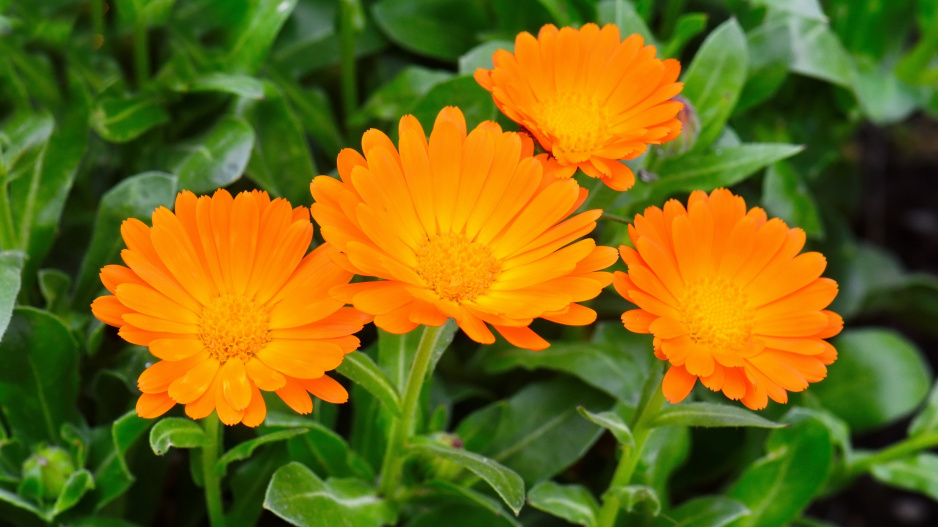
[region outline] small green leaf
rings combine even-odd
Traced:
[[[182,160],[174,171],[178,176],[178,187],[198,193],[211,191],[228,185],[239,179],[248,163],[255,138],[252,128],[242,119],[226,117],[221,120],[200,140],[189,148],[190,152]]]
[[[88,470],[80,469],[70,474],[63,487],[54,504],[50,514],[54,517],[76,505],[81,498],[89,491],[95,487],[95,483],[91,473]]]
[[[353,479],[331,479],[324,481],[302,464],[293,461],[275,472],[268,486],[263,508],[294,525],[305,527],[333,527],[339,525],[347,525],[351,527],[378,527],[396,522],[396,512],[392,506],[374,494],[374,489],[364,481]]]
[[[301,428],[296,428],[263,434],[253,439],[241,443],[226,452],[216,463],[216,472],[221,476],[227,475],[227,468],[230,463],[241,460],[248,459],[256,449],[266,444],[274,442],[283,441],[299,435],[307,433],[309,429]]]
[[[115,143],[123,143],[131,141],[153,128],[169,121],[170,117],[160,101],[146,96],[138,96],[129,98],[105,98],[97,101],[91,113],[90,122],[91,126],[100,137],[107,141]]]
[[[657,518],[654,527],[724,527],[751,514],[746,506],[736,500],[721,496],[708,496],[691,500]]]
[[[453,78],[436,85],[421,99],[412,107],[412,114],[419,120],[425,131],[429,132],[432,128],[438,114],[445,106],[457,106],[466,118],[467,126],[470,130],[483,121],[496,119],[497,109],[490,93],[480,87],[473,77],[467,75]]]
[[[587,527],[595,527],[599,512],[599,506],[591,492],[581,485],[560,485],[551,481],[543,481],[532,488],[528,494],[528,501],[532,507],[563,519],[570,523]]]
[[[97,214],[90,244],[84,256],[75,287],[75,305],[87,305],[102,287],[98,277],[99,268],[116,261],[124,244],[120,232],[121,223],[126,219],[134,218],[146,221],[157,207],[162,206],[171,207],[176,193],[176,178],[172,175],[159,172],[145,172],[125,179],[106,192],[102,197],[97,209]]]
[[[922,435],[929,433],[938,432],[938,382],[936,382],[933,387],[929,395],[924,408],[915,417],[910,424],[907,434],[911,437]]]
[[[748,63],[748,51],[746,37],[735,18],[731,18],[708,35],[689,66],[683,80],[685,84],[682,94],[692,102],[700,117],[701,129],[694,147],[694,151],[704,151],[718,138],[735,106],[746,79]]]
[[[25,255],[19,251],[4,251],[0,253],[0,342],[3,342],[3,337],[10,322],[17,295],[20,289],[21,273]]]
[[[679,57],[686,44],[692,39],[704,31],[707,26],[708,16],[703,13],[687,13],[678,18],[673,32],[669,40],[664,47],[661,54],[666,57]]]
[[[261,0],[249,3],[250,9],[234,32],[234,41],[225,58],[222,62],[230,73],[247,73],[251,74],[257,71],[268,54],[275,39],[296,5],[297,0]]]
[[[489,28],[485,11],[479,3],[456,0],[381,0],[372,5],[372,14],[377,24],[388,38],[407,50],[430,57],[454,62],[477,43],[477,34]]]
[[[481,68],[489,70],[493,69],[493,56],[496,51],[501,50],[506,50],[513,53],[514,47],[514,42],[506,40],[490,40],[478,45],[459,58],[458,74],[463,75],[473,75],[477,68]]]
[[[789,163],[780,162],[768,167],[763,183],[763,192],[762,201],[767,211],[770,215],[779,217],[787,222],[790,226],[802,228],[809,236],[816,237],[823,234],[823,228],[816,202],[809,187],[805,184],[801,176]]]
[[[632,433],[625,420],[616,410],[593,413],[581,406],[576,409],[582,416],[594,423],[605,428],[610,431],[621,445],[626,446],[634,446],[634,441]],[[617,410],[621,411],[624,407],[619,404]]]
[[[830,366],[827,378],[811,388],[823,406],[848,423],[854,432],[882,426],[902,418],[914,411],[923,401],[932,382],[931,374],[922,354],[912,342],[893,330],[869,328],[845,331],[831,342],[838,351],[838,360]]]
[[[669,406],[662,409],[653,422],[653,426],[664,426],[675,425],[703,427],[733,427],[737,426],[771,428],[780,428],[784,425],[764,418],[754,412],[735,406],[724,404],[701,402],[687,402]]]
[[[928,452],[924,452],[912,457],[873,466],[871,470],[873,477],[883,483],[900,488],[918,492],[930,497],[934,500],[938,500],[938,455]]]
[[[630,485],[626,486],[615,486],[610,488],[607,492],[619,499],[620,507],[627,512],[634,512],[639,510],[640,504],[647,504],[643,507],[647,507],[651,516],[658,516],[661,511],[661,503],[655,490],[649,486],[641,485]]]
[[[203,428],[190,419],[169,417],[161,420],[155,424],[151,430],[149,440],[151,448],[156,455],[164,455],[171,447],[182,448],[199,448],[203,446],[206,440]],[[212,415],[206,418],[217,418]]]
[[[205,74],[194,79],[189,86],[189,91],[196,92],[218,92],[231,94],[251,99],[260,99],[264,98],[264,86],[263,82],[256,78],[248,75],[238,74],[231,74],[217,72]]]
[[[462,449],[452,448],[422,437],[412,438],[408,449],[414,452],[427,454],[453,462],[471,471],[483,479],[494,489],[513,512],[517,515],[524,503],[525,494],[523,481],[518,474],[490,458]]]
[[[60,314],[63,310],[67,309],[69,301],[68,295],[71,284],[71,277],[66,273],[57,269],[41,269],[38,274],[38,279],[40,291],[45,302],[45,309],[51,312]]]
[[[401,411],[400,405],[401,401],[400,395],[391,380],[387,376],[370,357],[362,352],[354,352],[345,356],[342,363],[336,370],[338,372],[364,388],[380,400],[393,413],[399,416]]]

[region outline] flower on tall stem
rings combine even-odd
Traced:
[[[160,360],[145,370],[137,381],[142,394],[137,403],[137,414],[148,419],[160,416],[176,404],[184,404],[187,415],[196,420],[215,412],[224,424],[260,425],[267,413],[261,391],[273,391],[299,414],[312,411],[310,393],[327,402],[344,403],[349,395],[339,383],[324,374],[340,365],[344,355],[358,348],[359,340],[353,336],[371,317],[332,298],[326,291],[349,282],[353,274],[332,263],[333,247],[325,243],[307,255],[314,230],[306,207],[293,207],[283,199],[270,200],[266,192],[243,192],[234,198],[223,189],[211,197],[182,192],[177,196],[174,213],[162,206],[153,213],[151,227],[136,219],[127,219],[120,228],[127,247],[121,254],[126,266],[108,265],[101,270],[101,280],[111,294],[95,299],[91,312],[104,323],[121,328],[118,334],[130,343],[145,346]]]
[[[674,59],[658,60],[654,46],[645,46],[641,35],[633,34],[622,41],[617,27],[611,24],[600,28],[594,24],[585,24],[581,29],[544,25],[536,37],[524,31],[516,37],[514,53],[501,49],[493,55],[493,70],[477,69],[474,76],[481,86],[492,93],[495,103],[504,114],[530,132],[549,154],[548,169],[558,177],[570,177],[579,169],[616,190],[628,190],[634,183],[634,174],[621,160],[634,159],[646,151],[648,144],[661,144],[676,138],[681,132],[681,122],[675,117],[684,105],[673,99],[682,89],[682,83],[677,82],[681,65]]]
[[[493,122],[484,122],[469,133],[461,110],[450,107],[440,111],[429,139],[415,117],[406,115],[399,123],[399,149],[379,130],[366,131],[361,142],[364,156],[352,149],[343,149],[338,158],[339,180],[326,176],[316,177],[310,186],[315,202],[311,209],[325,239],[342,251],[335,260],[351,272],[380,279],[333,288],[335,296],[374,316],[375,325],[393,333],[407,333],[419,325],[439,326],[452,317],[469,337],[482,344],[495,342],[489,324],[516,347],[541,350],[549,344],[528,327],[536,317],[567,325],[586,325],[595,321],[596,312],[577,303],[596,297],[611,280],[611,273],[599,272],[616,261],[615,250],[581,238],[592,231],[601,210],[589,211],[570,217],[584,197],[575,181],[544,176],[542,164],[531,156],[533,144],[517,133],[505,133]]]
[[[709,194],[698,190],[691,195],[687,207],[672,199],[663,208],[649,207],[628,228],[633,247],[620,246],[621,255],[628,267],[628,273],[616,272],[614,286],[623,297],[639,307],[622,314],[624,325],[633,332],[654,334],[655,356],[672,364],[663,381],[664,396],[674,404],[687,396],[698,379],[712,391],[722,391],[729,399],[740,400],[750,409],[764,409],[769,398],[780,403],[787,403],[787,392],[799,392],[826,377],[826,367],[836,359],[836,349],[825,340],[839,333],[844,323],[839,315],[826,309],[839,291],[835,281],[821,277],[827,260],[818,252],[800,253],[805,243],[805,231],[787,226],[781,219],[769,219],[760,207],[747,210],[744,200],[721,188]]]

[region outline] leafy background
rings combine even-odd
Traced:
[[[119,222],[128,217],[147,219],[156,205],[171,205],[177,190],[260,189],[309,205],[308,182],[319,173],[335,174],[335,155],[372,126],[394,135],[398,117],[412,112],[427,128],[443,105],[459,105],[471,125],[492,118],[511,128],[470,74],[500,48],[511,49],[515,33],[552,24],[615,23],[626,33],[637,32],[683,64],[684,95],[694,106],[682,138],[632,163],[641,180],[627,193],[617,194],[589,179],[591,206],[625,219],[666,198],[726,186],[809,233],[809,246],[825,253],[841,291],[833,308],[848,319],[829,378],[783,406],[773,404],[757,418],[707,406],[720,400],[703,389],[692,406],[675,406],[655,423],[632,486],[616,490],[629,525],[934,525],[938,520],[938,419],[938,391],[932,389],[938,339],[938,148],[938,0],[377,0],[47,0],[32,2],[0,0],[0,502],[0,522],[15,525],[199,525],[205,521],[197,467],[202,429],[183,419],[141,420],[132,413],[137,376],[151,359],[145,349],[128,345],[90,316],[87,305],[101,291],[97,269],[119,259]],[[626,423],[657,374],[647,338],[628,334],[616,320],[626,304],[612,293],[594,301],[602,321],[591,328],[540,327],[555,345],[538,354],[499,344],[481,348],[457,335],[424,399],[423,440],[414,444],[407,500],[394,504],[375,496],[375,475],[415,338],[365,332],[366,353],[339,370],[355,381],[349,405],[318,404],[312,417],[293,416],[271,399],[269,418],[259,432],[239,427],[226,430],[226,492],[230,524],[333,525],[342,519],[363,525],[595,525],[596,502],[611,477],[618,442],[629,442]],[[605,221],[594,235],[606,245],[625,241],[624,225]]]

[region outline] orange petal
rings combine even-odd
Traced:
[[[666,373],[663,380],[662,387],[665,398],[672,404],[678,403],[685,399],[692,389],[697,380],[696,376],[692,375],[682,366],[671,366]]]
[[[252,386],[250,403],[246,409],[242,421],[245,426],[252,427],[256,427],[263,423],[266,416],[266,405],[262,393],[256,386]]]
[[[160,393],[143,393],[138,399],[136,405],[136,411],[139,417],[149,419],[155,418],[161,416],[169,410],[176,404],[164,391]]]
[[[287,383],[281,388],[276,390],[276,394],[292,409],[298,413],[306,415],[311,412],[313,408],[313,404],[306,389],[303,386],[300,380],[289,377],[287,377]]]
[[[348,401],[348,393],[344,387],[337,381],[328,376],[324,375],[315,379],[307,379],[301,381],[303,387],[321,400],[335,404],[341,404]]]
[[[231,406],[232,409],[238,411],[246,409],[251,400],[251,384],[248,378],[244,363],[239,358],[235,357],[228,360],[221,369],[220,373],[222,382],[222,390],[227,403]]]

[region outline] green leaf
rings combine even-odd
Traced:
[[[807,506],[822,487],[829,474],[833,456],[831,440],[827,427],[819,419],[806,415],[790,427],[776,430],[771,433],[766,444],[767,454],[748,467],[730,489],[729,496],[740,501],[748,507],[752,514],[734,524],[740,526],[782,525],[793,519]]]
[[[928,452],[923,452],[915,456],[882,464],[874,465],[871,470],[873,477],[883,483],[900,488],[918,492],[930,497],[934,500],[938,500],[938,455]]]
[[[0,408],[12,434],[28,445],[42,440],[48,443],[59,443],[59,430],[64,423],[78,424],[81,420],[77,410],[78,382],[78,358],[79,352],[70,332],[60,319],[47,312],[27,307],[14,308],[12,318],[0,346],[0,360],[4,366],[0,370]]]
[[[265,96],[264,83],[258,79],[249,75],[215,72],[201,75],[193,80],[188,87],[188,91],[197,92],[218,92],[231,94],[251,99],[263,99]]]
[[[276,470],[291,460],[283,443],[262,450],[261,453],[234,468],[226,479],[231,490],[232,496],[231,505],[226,508],[226,527],[254,527],[263,513],[263,503],[268,483]]]
[[[921,404],[927,393],[932,381],[928,366],[921,353],[912,342],[893,330],[869,328],[845,331],[831,342],[838,351],[838,360],[828,368],[828,377],[811,388],[823,406],[848,423],[854,432],[882,426],[907,416]]]
[[[653,426],[662,426],[677,425],[697,427],[734,427],[739,426],[769,428],[780,428],[785,425],[764,418],[754,412],[735,406],[724,404],[701,402],[687,402],[679,404],[668,405],[661,410],[653,422]]]
[[[735,106],[746,79],[749,58],[746,37],[735,18],[731,18],[709,34],[693,59],[683,79],[684,87],[682,94],[692,102],[700,117],[701,129],[694,147],[694,151],[704,151],[718,138]]]
[[[756,5],[763,5],[772,9],[787,12],[805,18],[826,22],[827,18],[817,0],[749,0]]]
[[[47,514],[31,502],[25,499],[16,493],[0,488],[0,502],[4,502],[15,507],[29,512],[47,521],[51,521]]]
[[[747,80],[733,113],[740,114],[752,107],[764,102],[777,92],[784,83],[789,74],[789,66],[792,60],[791,37],[786,16],[776,16],[770,13],[762,24],[750,30],[747,35],[747,42],[749,61]]]
[[[642,36],[646,45],[658,46],[656,39],[641,16],[636,10],[632,2],[625,0],[604,0],[597,5],[597,20],[600,25],[615,24],[619,29],[621,37],[625,38],[631,34],[638,34]]]
[[[692,39],[701,33],[706,30],[708,17],[705,13],[687,13],[678,18],[673,32],[669,40],[662,50],[661,55],[667,57],[679,57],[686,44]]]
[[[82,497],[95,487],[94,479],[89,471],[84,469],[79,469],[69,475],[51,510],[50,515],[55,517],[76,505]]]
[[[563,519],[570,523],[587,527],[595,527],[599,512],[599,506],[591,492],[581,485],[560,485],[551,481],[545,481],[538,484],[528,492],[528,501],[532,507]]]
[[[426,483],[419,491],[420,497],[413,500],[430,505],[434,509],[441,509],[450,504],[479,506],[485,508],[498,518],[496,523],[508,525],[512,527],[521,527],[520,523],[512,517],[503,506],[501,501],[490,496],[466,487],[448,481],[434,480]]]
[[[128,218],[134,218],[144,221],[148,220],[155,209],[160,206],[172,207],[176,191],[176,178],[172,175],[159,172],[145,172],[125,179],[107,191],[102,197],[98,206],[92,237],[88,249],[85,253],[75,286],[75,305],[84,305],[89,304],[96,292],[102,288],[97,274],[103,266],[116,261],[120,252],[124,245],[120,232],[121,223]]]
[[[654,427],[646,439],[641,453],[641,457],[632,480],[633,482],[646,485],[654,489],[658,494],[663,496],[668,495],[668,485],[674,471],[687,460],[690,450],[690,433],[687,427],[680,426]]]
[[[250,160],[247,166],[247,176],[274,195],[284,197],[295,204],[309,201],[309,185],[313,178],[318,175],[303,129],[296,115],[276,85],[268,82],[265,86],[266,99],[252,103],[246,113],[254,129],[253,153],[249,153]]]
[[[350,449],[344,438],[312,418],[291,414],[276,412],[269,412],[262,427],[272,429],[302,427],[308,429],[307,433],[288,439],[287,444],[290,459],[302,462],[320,474],[336,477],[358,477],[362,479],[371,479],[375,476],[372,467],[354,451]]]
[[[125,458],[128,450],[132,447],[151,425],[152,421],[138,417],[135,411],[131,410],[116,420],[113,425],[100,434],[102,441],[95,442],[91,450],[91,464],[94,468],[94,478],[96,486],[94,492],[95,510],[99,510],[126,491],[131,485],[135,479],[128,468]]]
[[[509,399],[483,408],[471,414],[459,424],[455,433],[464,440],[465,448],[490,458],[516,471],[528,485],[548,478],[558,473],[581,457],[601,435],[602,429],[580,417],[575,409],[580,405],[597,410],[608,408],[611,402],[607,396],[571,378],[561,377],[550,381],[529,384]]]
[[[643,485],[628,485],[626,486],[615,486],[610,488],[607,492],[617,497],[623,510],[630,513],[639,510],[639,505],[645,502],[651,516],[658,516],[661,511],[661,503],[655,490],[649,486]]]
[[[490,70],[494,68],[493,61],[493,56],[496,51],[501,50],[506,50],[513,53],[514,47],[514,42],[506,40],[489,40],[473,48],[459,58],[458,74],[463,75],[473,75],[477,68],[481,68]]]
[[[251,74],[257,71],[270,51],[271,46],[283,25],[293,11],[298,0],[260,0],[250,3],[251,10],[242,18],[241,23],[234,31],[234,41],[226,56],[222,62],[229,72]]]
[[[240,177],[248,163],[255,138],[252,128],[241,118],[225,117],[216,123],[214,127],[202,138],[189,148],[190,152],[181,161],[174,171],[178,176],[178,188],[198,193],[209,192],[232,183]]]
[[[419,100],[435,86],[453,77],[450,72],[427,69],[419,66],[412,65],[403,69],[397,76],[373,93],[364,104],[349,120],[351,125],[362,128],[372,120],[395,122],[413,106],[415,101]]]
[[[45,309],[50,312],[58,314],[68,308],[69,299],[68,294],[71,284],[71,277],[66,273],[57,269],[41,269],[38,274],[38,279],[40,291],[45,302]]]
[[[401,408],[401,398],[394,384],[370,357],[362,352],[354,352],[345,356],[342,363],[336,370],[340,374],[344,375],[356,384],[361,386],[381,401],[395,415],[400,416]]]
[[[3,128],[0,132],[0,153],[2,153],[2,163],[8,170],[13,167],[25,152],[41,145],[47,141],[53,130],[55,123],[53,118],[48,112],[34,113],[30,111],[22,111],[15,114],[5,122]]]
[[[772,216],[780,217],[793,227],[800,227],[811,237],[816,237],[823,234],[823,228],[816,202],[810,189],[805,183],[802,177],[789,163],[781,162],[768,167],[763,183],[763,190],[762,201],[768,213]]]
[[[456,77],[433,86],[428,93],[413,106],[411,113],[419,120],[425,131],[429,133],[439,112],[446,106],[456,106],[461,110],[465,117],[468,129],[472,129],[483,121],[495,119],[498,112],[491,94],[480,87],[473,77],[467,75]]]
[[[485,11],[479,3],[456,0],[380,0],[372,5],[372,14],[377,24],[390,40],[410,51],[430,57],[454,62],[477,43],[477,34],[489,28]]]
[[[565,26],[578,25],[583,22],[574,4],[571,0],[537,0],[545,9],[550,14],[552,19],[560,26]]]
[[[309,429],[301,428],[297,428],[264,434],[255,438],[241,443],[226,452],[216,463],[216,472],[223,477],[227,474],[227,466],[232,462],[250,458],[254,451],[258,448],[266,444],[274,442],[283,441],[299,435],[307,433]]]
[[[852,59],[836,35],[825,22],[797,16],[788,16],[788,23],[791,40],[792,61],[790,65],[791,71],[839,85],[852,90],[856,74]]]
[[[19,251],[4,251],[0,253],[0,343],[2,343],[4,335],[11,319],[17,295],[20,289],[21,273],[25,255]]]
[[[904,120],[925,102],[927,96],[930,92],[926,89],[912,86],[902,81],[891,71],[885,69],[880,65],[861,60],[858,64],[854,90],[864,114],[874,123],[881,126],[897,123]]]
[[[451,503],[432,507],[416,515],[404,527],[438,527],[442,525],[449,527],[515,527],[519,524],[509,516],[491,511],[489,508],[477,504],[459,503]]]
[[[336,157],[341,150],[347,143],[337,125],[337,121],[332,109],[333,105],[325,91],[320,88],[302,89],[294,83],[279,80],[278,84],[282,93],[286,96],[295,112],[296,117],[303,128],[328,155],[332,158]]]
[[[518,474],[495,461],[479,454],[463,449],[452,448],[422,437],[412,438],[408,449],[414,452],[428,454],[457,464],[471,471],[480,477],[493,488],[513,512],[517,515],[524,503],[525,496],[524,483]]]
[[[750,514],[746,506],[738,501],[722,496],[708,496],[691,500],[657,518],[654,527],[723,527]]]
[[[581,406],[577,408],[578,412],[584,417],[592,422],[609,430],[620,444],[624,446],[634,446],[634,439],[631,431],[625,420],[621,414],[625,407],[619,404],[615,410],[596,413],[592,413]]]
[[[101,138],[112,143],[124,143],[134,140],[153,128],[168,122],[170,117],[160,101],[147,96],[136,96],[127,98],[108,97],[97,101],[91,113],[90,120],[90,125]]]
[[[324,481],[300,463],[292,462],[278,469],[269,483],[263,507],[292,524],[304,527],[332,527],[338,525],[354,527],[378,527],[396,522],[396,512],[391,505],[375,495],[372,487],[361,480],[349,479],[331,479]]]
[[[909,438],[934,432],[938,432],[938,382],[936,382],[929,395],[925,406],[915,417],[910,424],[908,431]]]
[[[171,447],[182,448],[199,448],[203,446],[206,440],[204,432],[201,426],[190,419],[169,417],[157,422],[151,430],[149,440],[151,448],[156,455],[164,455]]]
[[[548,348],[538,352],[517,348],[500,349],[488,348],[480,359],[487,373],[501,373],[519,367],[531,370],[544,368],[568,373],[632,406],[638,405],[643,383],[650,368],[651,340],[645,336],[629,332],[620,324],[597,324],[594,341],[588,343],[554,343]]]

